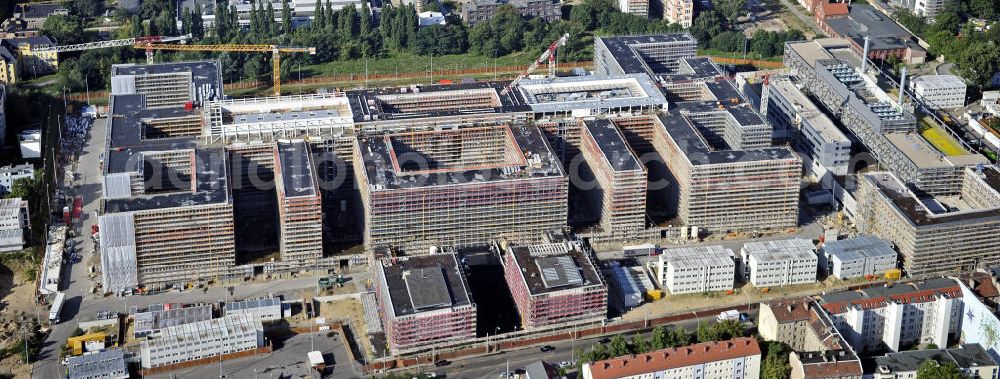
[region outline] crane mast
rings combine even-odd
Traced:
[[[547,62],[548,66],[548,77],[554,77],[556,68],[555,53],[559,46],[565,46],[569,36],[568,32],[560,38],[552,43],[526,70],[511,82],[501,91],[500,95],[506,95],[515,85],[528,76],[538,68],[543,62]]]

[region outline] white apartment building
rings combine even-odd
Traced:
[[[160,337],[143,341],[140,347],[142,368],[151,368],[255,349],[264,345],[263,327],[261,321],[248,314],[236,314],[214,319],[168,327],[160,331]]]
[[[940,278],[916,283],[902,283],[885,287],[875,287],[859,291],[840,292],[821,296],[822,307],[830,314],[838,331],[842,334],[855,351],[861,353],[894,352],[918,344],[933,343],[938,346],[949,346],[949,340],[956,340],[960,331],[963,305],[961,291],[957,283],[950,279]]]
[[[962,78],[954,75],[926,75],[913,78],[910,82],[909,87],[910,91],[919,99],[923,100],[930,107],[937,109],[952,109],[964,107],[965,105],[967,86]]]
[[[743,278],[757,288],[812,283],[816,282],[817,277],[818,259],[815,246],[811,241],[799,238],[785,240],[763,241],[748,242],[741,250],[741,265],[743,269]]]
[[[691,27],[693,20],[693,13],[694,5],[693,0],[660,0],[663,4],[663,18],[669,22],[678,24],[686,29]]]
[[[10,192],[13,184],[16,180],[23,178],[31,178],[33,175],[33,166],[30,164],[22,164],[20,165],[15,165],[0,167],[0,195],[2,195]]]
[[[24,229],[29,226],[28,206],[27,201],[17,198],[0,199],[0,252],[16,251],[21,250],[24,246]]]
[[[224,303],[223,311],[224,315],[249,314],[255,318],[263,322],[281,320],[283,317],[283,308],[281,299],[272,297],[267,298],[263,298]]]
[[[944,7],[947,3],[947,0],[893,0],[894,5],[905,8],[915,15],[923,17],[931,21]]]
[[[707,246],[693,246],[665,249],[656,263],[655,273],[661,287],[666,289],[673,294],[697,293],[729,290],[734,289],[736,269],[734,252],[720,245],[711,245]]]
[[[840,279],[848,279],[872,275],[877,276],[882,275],[887,271],[897,267],[897,254],[888,241],[872,236],[860,236],[855,238],[826,242],[821,246],[822,267],[828,274]]]
[[[663,349],[641,354],[622,356],[584,364],[581,369],[582,379],[649,379],[654,378],[665,379],[669,378],[732,379],[756,379],[760,376],[761,353],[759,345],[754,338],[741,337],[730,340],[701,343],[674,348]]]
[[[649,10],[650,0],[619,0],[619,8],[621,12],[625,13],[629,13],[638,16],[646,18],[649,16]]]
[[[766,116],[775,129],[775,135],[789,135],[796,150],[802,153],[804,166],[808,171],[822,181],[830,174],[840,176],[847,175],[850,161],[851,141],[802,91],[798,82],[789,76],[771,76],[763,90],[768,91],[763,97],[767,98]]]

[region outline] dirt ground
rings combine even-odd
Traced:
[[[33,280],[26,281],[23,272],[30,269],[34,269],[34,262],[10,259],[7,263],[0,265],[0,294],[2,298],[0,306],[0,347],[5,348],[18,341],[19,325],[25,320],[37,318],[46,319],[48,308],[36,305],[34,301],[35,284]],[[25,377],[30,376],[30,365],[23,364],[20,356],[11,356],[0,361],[0,375],[10,373],[15,377]]]
[[[326,318],[328,322],[337,320],[350,319],[353,329],[353,334],[360,343],[367,358],[373,357],[373,348],[370,340],[366,338],[364,310],[360,301],[353,298],[320,303],[320,316]]]
[[[718,308],[728,306],[744,306],[750,303],[758,303],[772,299],[796,296],[804,296],[826,292],[832,292],[845,287],[866,282],[865,278],[859,278],[848,280],[841,280],[831,276],[826,280],[810,284],[794,285],[779,287],[771,287],[766,292],[749,284],[745,284],[741,287],[736,289],[732,295],[722,292],[713,292],[706,294],[689,294],[675,295],[665,294],[663,298],[654,302],[644,304],[631,310],[621,317],[625,321],[634,321],[671,314],[675,314],[707,308]]]

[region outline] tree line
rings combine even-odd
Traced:
[[[619,12],[613,0],[585,0],[576,4],[563,6],[563,17],[551,22],[523,15],[511,5],[501,6],[490,20],[469,27],[453,14],[447,17],[446,24],[421,27],[413,4],[397,6],[385,1],[377,22],[366,1],[358,7],[348,6],[335,10],[330,1],[318,1],[311,21],[304,25],[296,25],[287,1],[279,11],[269,2],[252,2],[248,25],[241,25],[235,6],[210,0],[178,12],[176,2],[169,0],[146,0],[134,14],[116,10],[112,17],[122,25],[113,38],[125,38],[137,36],[191,34],[195,43],[214,44],[241,43],[316,47],[317,54],[310,56],[299,54],[289,55],[282,60],[282,75],[287,77],[297,65],[361,59],[381,59],[400,53],[410,53],[422,56],[473,54],[490,58],[525,51],[540,52],[565,33],[571,34],[568,43],[559,49],[560,61],[591,60],[593,37],[607,35],[682,32],[685,28],[661,19],[652,19]],[[736,18],[747,0],[719,0],[712,10],[701,10],[688,32],[697,37],[701,48],[729,52],[742,52],[745,46],[752,56],[769,57],[781,55],[784,41],[802,39],[799,31],[776,32],[760,31],[747,39],[735,28]],[[129,48],[113,48],[66,54],[62,59],[59,75],[63,85],[71,90],[107,88],[110,79],[106,78],[107,68],[116,63],[141,61],[143,52]],[[267,54],[254,53],[156,52],[157,60],[184,60],[214,57],[223,61],[223,79],[228,82],[269,78],[271,72]],[[73,42],[82,42],[85,15],[56,17],[45,23],[45,33]],[[200,15],[201,8],[211,8],[214,14],[214,25],[206,27]],[[181,26],[178,31],[173,14],[180,14]]]
[[[957,3],[950,3],[934,18],[932,23],[906,10],[901,10],[893,14],[897,21],[929,44],[928,52],[934,56],[942,56],[956,65],[956,73],[977,86],[989,87],[992,76],[1000,70],[1000,23],[989,21],[992,27],[988,29],[976,27],[969,16],[987,16],[994,19],[997,15],[993,10],[980,9],[984,2],[980,0],[970,0]],[[891,64],[896,65],[897,61],[892,59]]]

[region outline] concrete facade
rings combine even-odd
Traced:
[[[668,290],[672,294],[699,293],[715,291],[733,290],[735,282],[736,269],[734,252],[719,245],[672,248],[665,249],[655,264],[655,273],[660,286]]]
[[[829,274],[843,280],[847,279],[870,276],[877,276],[885,274],[888,270],[897,268],[897,254],[888,241],[873,236],[861,236],[855,238],[825,242],[822,247],[820,253],[824,263],[820,265]]]
[[[960,77],[953,75],[925,75],[914,77],[909,83],[909,90],[912,91],[913,95],[920,99],[936,110],[961,108],[965,106],[967,86],[964,80]]]
[[[751,242],[745,244],[741,250],[741,261],[745,268],[744,277],[755,287],[762,288],[766,287],[813,283],[817,280],[818,259],[815,246],[810,241],[803,239],[792,239],[790,240],[783,240]]]

